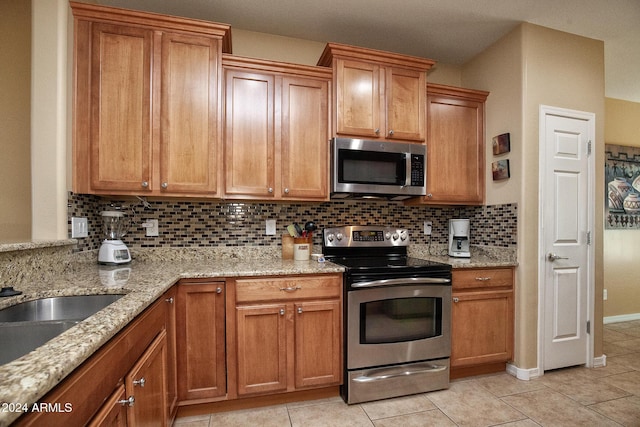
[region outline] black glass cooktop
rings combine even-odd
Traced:
[[[341,257],[329,258],[328,260],[332,262],[346,267],[350,272],[370,270],[403,270],[403,269],[415,271],[451,271],[451,265],[422,259],[403,256],[395,256],[393,257]]]

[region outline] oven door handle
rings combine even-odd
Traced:
[[[371,376],[363,375],[352,379],[352,381],[360,383],[365,383],[385,380],[393,378],[409,376],[419,374],[441,372],[447,370],[447,365],[437,365],[429,365],[425,368],[413,369],[405,369],[393,371],[389,369],[377,371],[382,373],[378,375],[375,374]]]
[[[351,286],[353,288],[365,288],[369,287],[390,286],[400,285],[419,284],[450,284],[452,280],[444,278],[429,278],[422,277],[418,278],[405,278],[389,279],[361,282],[352,283]]]

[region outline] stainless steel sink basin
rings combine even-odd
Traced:
[[[80,322],[68,320],[66,321],[32,322],[20,322],[0,324],[0,342],[2,342],[2,346],[0,346],[0,365],[10,362],[26,354],[47,342]]]
[[[83,296],[54,297],[35,300],[22,303],[0,310],[0,361],[0,365],[7,363],[20,357],[37,348],[88,317],[116,301],[125,295],[85,295]]]
[[[83,295],[81,296],[73,296],[44,298],[22,303],[0,310],[0,322],[48,321],[65,320],[82,320],[90,316],[105,307],[121,298],[124,295]]]

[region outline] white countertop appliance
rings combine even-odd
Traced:
[[[470,258],[470,219],[449,219],[449,237],[448,254],[452,257]]]
[[[120,211],[103,211],[101,214],[103,221],[103,228],[106,237],[99,250],[98,261],[101,264],[114,265],[127,263],[131,261],[130,253],[126,245],[122,242],[121,238],[126,235],[127,229],[124,213]]]

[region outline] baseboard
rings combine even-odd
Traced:
[[[606,355],[603,354],[602,356],[596,357],[593,358],[593,367],[596,368],[601,367],[605,367],[606,365]]]
[[[640,320],[640,313],[632,313],[634,314],[629,314],[613,316],[604,317],[603,322],[604,324],[608,324],[629,321],[636,320]]]
[[[506,370],[509,374],[521,380],[529,380],[540,376],[539,369],[537,368],[526,369],[520,368],[507,362]]]

